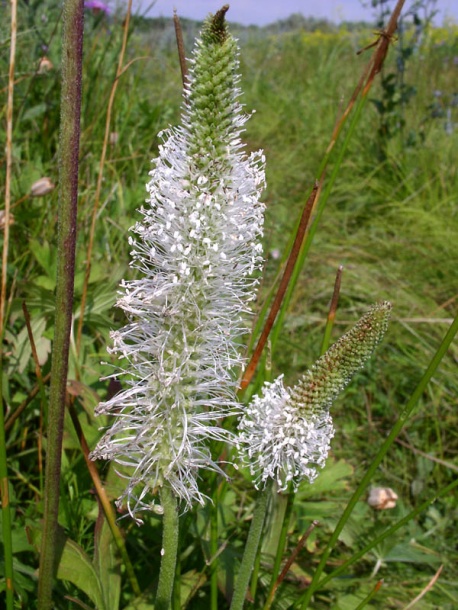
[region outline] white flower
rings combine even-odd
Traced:
[[[283,386],[283,374],[272,383],[266,383],[262,389],[262,397],[256,396],[246,410],[239,424],[240,433],[239,441],[243,462],[249,465],[257,489],[264,486],[268,479],[276,481],[279,491],[285,491],[291,481],[297,490],[300,481],[306,478],[311,482],[317,477],[317,467],[323,467],[330,448],[330,441],[334,435],[334,430],[331,417],[327,411],[308,414],[300,410],[292,400],[290,392]]]
[[[199,468],[221,471],[210,454],[209,442],[229,440],[230,434],[219,426],[220,419],[236,412],[235,379],[243,360],[240,354],[240,338],[246,331],[245,317],[255,296],[257,280],[251,275],[262,266],[261,238],[264,206],[259,201],[264,182],[264,158],[260,152],[246,156],[240,137],[247,116],[243,114],[239,102],[237,48],[224,23],[208,20],[195,47],[180,127],[165,131],[147,190],[149,195],[141,212],[143,218],[134,228],[137,238],[132,240],[132,266],[141,278],[122,282],[123,295],[118,302],[130,321],[125,327],[112,333],[113,352],[126,359],[123,380],[126,389],[109,401],[99,405],[98,412],[112,415],[115,420],[92,454],[92,458],[110,459],[133,469],[124,494],[131,514],[151,507],[156,488],[167,484],[186,505],[205,500],[197,485]]]
[[[242,463],[249,466],[256,488],[263,487],[269,479],[276,481],[280,491],[286,490],[291,482],[295,491],[302,480],[307,479],[311,482],[317,477],[317,469],[324,466],[334,432],[329,409],[336,398],[348,384],[355,373],[362,368],[386,332],[391,311],[391,303],[383,302],[373,306],[350,331],[344,335],[306,372],[292,389],[285,389],[282,376],[263,386],[261,397],[255,397],[240,419],[238,447]]]

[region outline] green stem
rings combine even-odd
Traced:
[[[3,400],[0,406],[0,497],[2,505],[2,525],[5,571],[6,602],[8,610],[13,610],[14,597],[13,574],[13,554],[11,524],[11,515],[7,466],[7,459],[5,439]],[[2,362],[0,360],[0,396],[3,396],[2,392],[3,370]]]
[[[84,0],[66,0],[63,9],[61,113],[59,172],[59,201],[57,243],[57,263],[55,330],[52,356],[47,443],[47,457],[45,481],[44,516],[40,561],[38,595],[38,610],[50,610],[52,605],[52,590],[56,564],[59,493],[63,427],[67,382],[69,343],[72,315],[76,233],[76,223],[80,121],[83,33]]]
[[[163,534],[162,555],[156,601],[155,610],[170,610],[175,577],[179,534],[179,522],[177,501],[171,489],[165,485],[161,491],[161,501],[164,512],[163,515]]]
[[[319,586],[319,580],[323,572],[330,554],[353,510],[366,488],[379,465],[410,416],[449,347],[458,331],[458,313],[455,318],[418,385],[380,449],[354,493],[342,515],[328,543],[309,587],[302,598],[302,610],[307,608],[313,594]]]
[[[377,594],[381,587],[383,583],[383,580],[379,580],[376,584],[371,591],[362,601],[355,609],[356,610],[362,610]]]
[[[244,603],[259,545],[265,519],[268,501],[271,492],[270,485],[265,490],[259,493],[256,503],[247,541],[238,575],[230,608],[230,610],[243,610]]]
[[[255,561],[251,579],[250,593],[252,600],[255,600],[257,591],[257,587],[259,578],[259,573],[261,562],[261,549],[262,545],[259,545]]]
[[[218,610],[218,556],[217,558],[218,549],[218,489],[213,497],[214,497],[214,503],[211,508],[210,523],[210,552],[211,564],[210,569],[211,605],[211,610]]]
[[[285,512],[280,535],[275,559],[271,577],[270,585],[264,610],[269,610],[274,600],[276,582],[278,577],[286,543],[287,535],[294,502],[295,494],[290,487],[290,493],[288,493],[286,509]]]

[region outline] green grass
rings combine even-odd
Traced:
[[[380,120],[373,105],[368,105],[344,161],[301,276],[272,357],[274,374],[282,371],[290,384],[318,357],[336,270],[344,265],[342,289],[333,338],[337,338],[375,301],[387,299],[394,303],[393,319],[387,337],[370,364],[333,407],[336,430],[331,461],[314,486],[303,485],[294,504],[285,557],[290,554],[313,518],[320,521],[278,593],[273,608],[289,608],[316,567],[323,548],[349,498],[415,388],[455,314],[458,296],[458,246],[457,167],[458,129],[447,135],[443,118],[430,118],[435,89],[443,92],[442,100],[451,99],[456,75],[453,59],[458,53],[453,36],[437,45],[433,36],[409,63],[406,78],[418,91],[404,111],[406,126],[386,143],[376,135]],[[295,32],[269,36],[256,32],[243,34],[241,63],[246,110],[257,109],[245,132],[249,149],[264,148],[267,159],[266,267],[259,307],[272,285],[330,139],[341,99],[349,98],[368,56],[357,57],[354,52],[366,43],[367,32],[329,35]],[[72,348],[69,374],[79,416],[91,448],[100,434],[92,413],[95,405],[108,391],[106,350],[109,328],[121,326],[120,313],[113,308],[118,281],[127,271],[129,256],[127,232],[144,200],[150,162],[158,147],[158,132],[179,120],[181,80],[172,37],[166,32],[132,32],[126,61],[135,60],[121,77],[115,101],[111,131],[117,133],[117,141],[109,147],[103,182],[81,353]],[[57,192],[38,199],[25,198],[35,180],[46,174],[57,183],[56,151],[59,119],[59,27],[52,38],[58,12],[50,12],[47,24],[41,25],[32,6],[26,18],[20,16],[14,132],[13,226],[8,272],[11,299],[5,343],[4,396],[7,418],[25,401],[37,382],[20,304],[25,301],[31,313],[43,374],[50,372],[49,350],[53,332],[54,253]],[[360,501],[334,550],[327,572],[340,565],[375,536],[456,478],[458,443],[458,406],[457,345],[453,344],[407,426],[378,469],[374,484],[392,487],[400,497],[396,509],[377,513]],[[366,608],[401,608],[418,595],[441,565],[445,565],[438,583],[415,607],[421,609],[451,609],[458,606],[457,548],[458,510],[455,499],[445,496],[315,595],[313,608],[354,609],[383,576],[384,586]],[[84,263],[110,90],[116,70],[122,32],[119,19],[107,26],[88,15],[86,34],[81,149],[78,255],[74,312],[78,315],[84,272]],[[15,576],[20,608],[35,607],[37,552],[26,540],[23,526],[38,530],[42,510],[42,475],[38,458],[39,438],[46,447],[46,436],[40,426],[40,411],[46,423],[46,399],[42,405],[39,392],[8,430],[7,448],[14,517]],[[92,556],[97,503],[70,419],[66,423],[60,518],[65,534]],[[254,504],[248,481],[238,474],[230,487],[221,482],[218,512],[220,539],[219,608],[227,608],[224,595],[231,590],[230,575],[243,549]],[[209,608],[209,507],[183,518],[181,552],[182,589],[191,609]],[[119,522],[126,535],[127,547],[147,602],[157,577],[161,544],[160,519],[153,515],[140,530],[126,519]],[[265,537],[258,586],[262,597],[269,585],[269,557],[281,507],[271,506],[271,528]],[[64,595],[74,596],[92,607],[88,598],[66,579],[57,581],[57,609],[76,607]],[[55,68],[45,74],[34,73],[44,37]],[[6,89],[8,33],[1,25],[1,90]],[[101,468],[114,498],[119,484],[111,468]],[[123,582],[120,608],[133,599],[128,585]],[[405,134],[411,132],[417,137],[415,145],[405,146]],[[380,85],[375,85],[370,98],[380,99]],[[395,65],[389,57],[387,71]]]

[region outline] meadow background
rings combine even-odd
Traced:
[[[285,557],[289,556],[312,519],[320,521],[281,587],[273,608],[289,608],[309,578],[324,545],[350,495],[411,394],[456,313],[458,293],[458,26],[414,28],[407,27],[392,48],[347,152],[271,357],[273,375],[283,372],[289,385],[318,357],[337,267],[344,267],[339,307],[333,334],[334,341],[375,301],[390,300],[394,306],[392,325],[376,355],[332,409],[337,432],[328,466],[313,486],[303,484],[292,509]],[[100,422],[93,417],[94,406],[117,388],[100,377],[110,372],[109,329],[122,326],[122,314],[114,308],[118,282],[129,273],[128,229],[135,223],[161,130],[180,121],[181,81],[172,20],[132,19],[124,66],[114,100],[102,180],[97,193],[108,105],[120,54],[124,15],[86,10],[77,256],[69,393],[90,449],[98,440]],[[42,510],[47,392],[54,313],[57,188],[36,197],[36,181],[46,176],[57,185],[57,150],[59,125],[61,8],[57,3],[32,1],[20,5],[15,89],[11,243],[8,264],[7,322],[4,336],[3,401],[6,414],[7,450],[14,518],[15,577],[22,608],[35,607],[38,556],[34,540]],[[247,111],[256,110],[246,129],[248,150],[264,149],[267,161],[265,249],[266,263],[258,310],[267,298],[287,255],[290,238],[315,179],[342,104],[348,101],[368,58],[355,52],[374,40],[372,24],[333,24],[295,16],[266,28],[232,27],[241,47],[242,88]],[[392,487],[400,498],[391,511],[375,511],[364,502],[359,502],[330,560],[329,568],[337,567],[376,535],[454,479],[458,469],[458,347],[453,344],[403,432],[379,468],[373,485]],[[381,577],[385,584],[367,608],[405,608],[443,564],[440,579],[414,608],[458,608],[458,504],[452,496],[442,498],[315,595],[313,607],[353,610]],[[66,421],[60,516],[63,533],[75,543],[73,556],[63,555],[74,571],[97,551],[94,533],[98,507],[71,417]],[[239,560],[254,504],[248,482],[241,476],[222,495],[219,510],[219,608],[231,589],[230,575]],[[177,607],[208,608],[210,507],[184,518],[180,565],[184,586]],[[140,529],[126,518],[120,522],[147,607],[149,591],[154,590],[161,545],[159,517],[152,515]],[[93,607],[83,567],[79,581],[67,573],[58,581],[58,608]],[[2,126],[5,122],[9,37],[7,19],[0,23],[0,77]],[[278,535],[276,524],[286,507],[280,502],[272,512],[262,551],[269,557]],[[29,311],[41,372],[38,378],[25,323],[23,302]],[[116,580],[121,608],[131,607],[133,595],[122,569],[122,581]],[[187,56],[200,24],[183,20]],[[101,466],[113,498],[118,484],[111,468]],[[260,586],[268,584],[269,563],[259,565]],[[90,280],[85,288],[88,244],[92,243]],[[83,319],[80,325],[82,292],[88,297]],[[89,237],[94,216],[96,233]]]

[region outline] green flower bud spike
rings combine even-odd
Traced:
[[[284,388],[282,375],[272,383],[265,383],[261,396],[257,396],[248,407],[239,425],[240,435],[238,445],[243,463],[249,466],[257,488],[263,487],[270,478],[277,482],[280,491],[286,489],[291,481],[295,489],[305,477],[311,482],[317,477],[317,467],[323,467],[330,448],[330,441],[335,434],[329,410],[333,402],[349,383],[355,373],[361,370],[386,332],[392,305],[386,301],[373,306],[350,331],[343,336],[307,371],[292,389]]]

